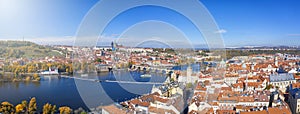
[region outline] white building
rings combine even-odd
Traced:
[[[281,74],[271,74],[269,77],[270,80],[269,84],[273,84],[272,85],[280,88],[278,89],[282,91],[282,92],[286,92],[287,87],[291,84],[294,83],[296,83],[296,79],[295,79],[293,74],[283,73]]]
[[[50,66],[48,71],[45,71],[41,72],[41,74],[46,75],[58,75],[59,73],[58,72],[58,68],[52,69],[51,70]]]

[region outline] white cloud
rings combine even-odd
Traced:
[[[215,31],[215,33],[222,34],[226,33],[227,31],[225,29],[221,29],[217,31]]]

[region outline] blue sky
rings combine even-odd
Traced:
[[[223,38],[226,46],[264,45],[300,45],[300,0],[200,0],[209,11],[214,18],[219,27],[223,32]],[[0,0],[0,39],[5,40],[11,39],[13,40],[25,38],[25,40],[29,40],[47,44],[47,42],[58,43],[67,42],[71,42],[82,20],[86,14],[99,0],[14,0]],[[112,21],[107,27],[106,31],[100,35],[104,35],[108,38],[113,38],[121,34],[129,27],[138,22],[148,20],[157,20],[167,22],[173,25],[179,29],[195,44],[205,44],[205,42],[198,31],[188,19],[177,13],[162,7],[145,6],[143,7],[135,8],[127,11],[121,14]]]

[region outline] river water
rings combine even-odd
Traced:
[[[38,110],[41,111],[42,107],[45,103],[49,103],[54,104],[58,106],[68,106],[73,109],[77,109],[81,107],[87,110],[90,108],[99,106],[113,104],[111,103],[124,101],[145,94],[150,93],[153,85],[158,86],[165,81],[166,77],[162,74],[156,73],[151,73],[152,77],[150,78],[142,78],[139,76],[145,73],[141,72],[134,72],[118,71],[114,71],[114,73],[89,74],[86,76],[74,76],[80,79],[76,79],[56,76],[41,76],[41,82],[0,82],[0,102],[7,101],[15,105],[19,103],[23,100],[27,100],[29,102],[30,98],[35,97],[37,101]],[[90,79],[94,79],[101,80],[101,82],[82,80],[79,78]],[[128,83],[124,83],[112,82],[117,80],[118,81],[130,82]],[[147,82],[159,82],[156,84]],[[134,83],[134,81],[144,83]]]

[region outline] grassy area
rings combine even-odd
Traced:
[[[55,56],[65,56],[63,55],[58,52],[52,50],[59,50],[52,47],[44,46],[40,45],[27,41],[0,41],[0,57],[3,58],[33,58],[38,57]]]

